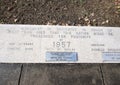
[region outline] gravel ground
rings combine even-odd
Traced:
[[[42,24],[47,25],[45,24],[56,25],[69,25],[94,26],[120,26],[120,14],[118,13],[120,9],[119,8],[115,2],[117,0],[0,0],[0,23],[21,24]]]

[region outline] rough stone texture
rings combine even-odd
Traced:
[[[103,74],[105,82],[106,85],[120,85],[120,64],[103,64],[102,66]]]
[[[0,64],[0,85],[18,85],[19,78],[20,74],[21,66],[20,64]]]
[[[26,64],[28,65],[24,65],[23,69],[22,78],[21,76],[21,81],[20,85],[102,85],[102,81],[101,74],[99,70],[99,66],[96,64]]]

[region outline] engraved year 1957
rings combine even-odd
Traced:
[[[54,41],[53,43],[53,47],[58,48],[69,48],[71,43],[70,41]]]

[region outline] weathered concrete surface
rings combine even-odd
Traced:
[[[21,65],[22,64],[0,64],[0,85],[18,85],[20,72],[21,68],[20,69]]]
[[[22,75],[20,85],[102,85],[102,83],[101,74],[99,70],[99,66],[96,64],[26,64],[26,66],[25,64],[23,68]]]
[[[105,84],[106,85],[120,85],[120,64],[102,64],[103,76],[104,76]]]
[[[120,85],[120,64],[23,64],[23,66],[20,64],[0,64],[0,85]]]

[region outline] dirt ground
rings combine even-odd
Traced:
[[[0,23],[2,23],[9,24],[7,23],[14,24],[41,24],[63,25],[76,25],[99,26],[120,26],[120,14],[117,14],[116,12],[117,10],[114,3],[114,0],[0,0]]]

